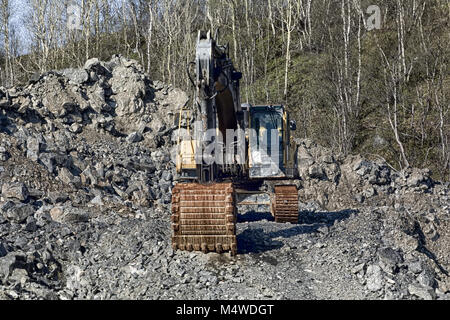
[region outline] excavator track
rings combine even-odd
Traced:
[[[298,193],[296,185],[279,185],[274,187],[274,192],[272,200],[272,213],[275,219],[275,222],[283,223],[287,222],[294,223],[298,223]]]
[[[172,241],[173,249],[192,251],[215,252],[220,253],[228,251],[233,255],[237,253],[236,230],[236,212],[234,188],[232,183],[217,183],[204,185],[196,183],[179,183],[172,189],[172,220],[173,234]]]

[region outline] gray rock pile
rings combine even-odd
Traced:
[[[2,172],[21,181],[45,196],[54,191],[70,193],[76,191],[84,193],[87,201],[107,195],[117,195],[123,199],[148,206],[157,201],[168,204],[168,190],[171,186],[171,165],[169,152],[175,112],[188,101],[187,95],[181,91],[151,80],[136,62],[115,55],[108,63],[94,59],[88,60],[83,69],[67,69],[60,72],[49,72],[34,78],[26,88],[1,89],[1,114],[3,143],[0,152],[0,159],[3,163]],[[13,192],[23,201],[22,189],[4,185],[3,195],[8,197]],[[56,186],[54,182],[61,182],[61,186]],[[9,159],[14,154],[15,158]]]
[[[52,293],[58,289],[66,267],[52,260],[53,254],[66,254],[67,225],[90,225],[97,216],[116,216],[120,218],[145,220],[158,213],[165,218],[169,215],[172,183],[173,164],[170,157],[174,118],[180,107],[186,104],[188,96],[180,90],[156,81],[152,81],[137,62],[115,55],[108,63],[91,58],[83,68],[49,72],[34,76],[24,88],[0,89],[0,227],[1,251],[0,298],[30,297],[57,297]],[[20,290],[16,288],[17,280],[20,285]]]
[[[448,299],[450,294],[450,238],[448,184],[433,181],[429,170],[408,169],[398,173],[384,163],[353,156],[344,157],[307,140],[298,140],[299,182],[300,216],[298,225],[275,224],[266,207],[241,206],[237,226],[238,256],[181,252],[173,252],[171,248],[170,207],[174,168],[170,153],[176,113],[188,100],[188,96],[180,90],[151,79],[137,62],[115,55],[108,63],[91,58],[83,68],[56,71],[34,76],[26,87],[0,90],[0,299],[297,299]]]
[[[437,293],[443,294],[449,291],[450,254],[448,250],[450,241],[449,183],[434,182],[429,169],[408,168],[400,172],[390,168],[386,163],[364,159],[360,155],[344,157],[320,146],[309,140],[298,140],[299,150],[298,154],[299,170],[303,186],[299,193],[302,201],[310,202],[304,207],[308,213],[303,215],[304,221],[318,221],[314,211],[334,211],[341,212],[350,209],[361,212],[354,217],[352,224],[360,220],[360,225],[354,226],[355,230],[361,230],[362,226],[368,224],[379,233],[378,238],[373,245],[380,248],[373,251],[371,259],[354,267],[353,272],[358,275],[369,291],[379,294],[384,291],[386,298],[403,298],[408,295],[425,299],[435,299]],[[390,286],[387,293],[385,285]]]

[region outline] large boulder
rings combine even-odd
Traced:
[[[76,69],[71,68],[67,69],[63,69],[62,74],[67,78],[74,83],[78,84],[82,84],[88,81],[89,80],[89,76],[87,72],[83,69]]]
[[[53,220],[60,223],[76,223],[85,222],[89,221],[89,214],[85,210],[78,208],[70,206],[60,206],[50,209],[50,215]]]
[[[2,196],[7,199],[15,199],[21,201],[25,201],[28,199],[29,193],[27,188],[25,184],[20,182],[7,182],[2,185]]]
[[[1,209],[2,213],[5,218],[10,221],[18,224],[26,222],[27,218],[33,215],[34,215],[35,210],[33,206],[29,204],[17,203],[15,203],[10,201],[6,203],[1,207]]]
[[[145,101],[147,94],[147,86],[148,80],[142,72],[142,70],[135,60],[127,60],[120,56],[115,56],[108,65],[112,67],[112,77],[109,81],[111,89],[113,94],[111,98],[116,102],[115,112],[120,117],[124,117],[133,115],[141,116],[145,111]]]
[[[73,86],[67,83],[67,79],[56,74],[49,74],[41,79],[39,82],[33,85],[32,93],[40,98],[42,105],[45,108],[39,112],[45,117],[51,115],[60,118],[66,118],[70,116],[69,120],[71,123],[82,120],[81,112],[89,107],[89,103],[86,96],[83,94],[77,86]],[[47,110],[49,114],[46,113]]]

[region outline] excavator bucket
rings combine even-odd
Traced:
[[[232,183],[217,183],[204,185],[196,183],[179,183],[172,189],[172,216],[173,236],[172,241],[173,249],[193,251],[214,252],[220,253],[228,251],[233,255],[237,254],[236,231],[236,212],[234,188]]]
[[[272,202],[272,214],[274,217],[276,222],[285,223],[283,222],[298,223],[298,193],[296,185],[279,185],[274,187],[274,192]]]

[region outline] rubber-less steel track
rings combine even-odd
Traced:
[[[220,253],[228,251],[233,255],[237,254],[236,231],[236,209],[233,183],[200,184],[196,183],[179,183],[172,189],[172,216],[173,236],[172,241],[173,249],[193,251],[214,252]]]
[[[285,223],[283,222],[298,223],[298,193],[296,185],[279,185],[274,187],[274,192],[272,200],[272,213],[274,216],[276,222]]]

